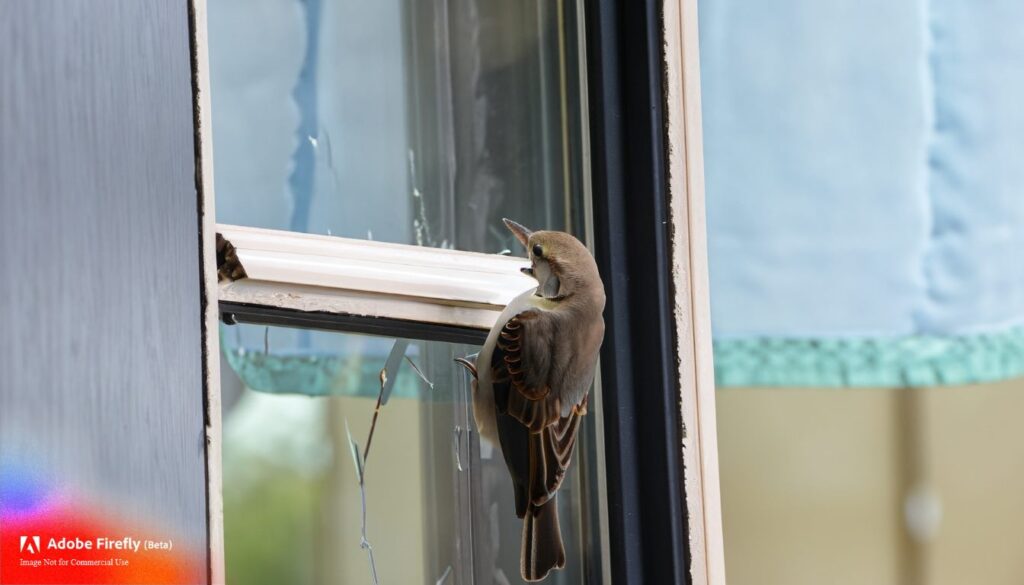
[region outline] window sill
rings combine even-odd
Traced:
[[[519,269],[527,265],[526,259],[503,256],[227,225],[217,225],[218,232],[232,247],[245,276],[232,280],[223,277],[219,283],[219,296],[222,312],[231,313],[242,308],[280,310],[299,314],[314,313],[398,321],[482,331],[489,330],[506,304],[517,295],[535,285],[533,279],[520,273]]]

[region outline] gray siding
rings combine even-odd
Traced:
[[[201,553],[207,548],[201,345],[200,283],[187,2],[160,0],[0,0],[0,473],[9,476],[28,473],[95,506],[95,511],[117,510],[127,524],[156,528]]]

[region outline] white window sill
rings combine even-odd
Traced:
[[[518,294],[536,285],[533,279],[521,273],[519,269],[528,265],[526,259],[494,255],[219,224],[217,230],[233,247],[246,277],[219,282],[219,301],[224,302],[301,311],[373,317],[485,330],[489,330],[507,303]]]

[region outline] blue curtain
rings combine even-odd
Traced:
[[[1024,61],[1024,4],[1018,0],[819,1],[815,0],[707,0],[701,3],[700,24],[708,219],[716,373],[719,385],[922,386],[996,380],[1024,374]]]

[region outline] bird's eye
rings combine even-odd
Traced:
[[[540,244],[535,244],[532,249],[533,253],[534,256],[538,258],[543,258],[543,250]]]

